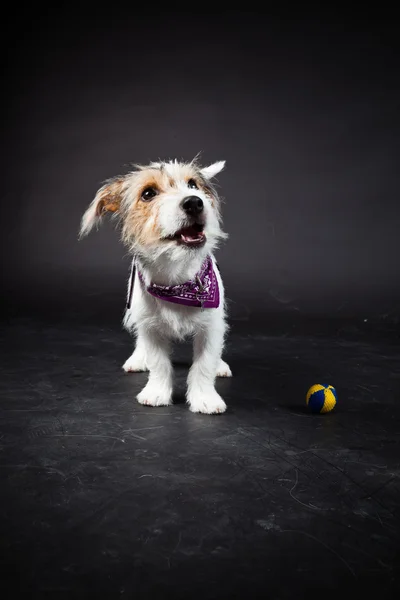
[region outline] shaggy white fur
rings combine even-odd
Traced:
[[[222,280],[213,255],[219,241],[228,236],[221,230],[220,201],[211,180],[224,168],[224,160],[201,169],[196,162],[186,163],[171,161],[154,163],[144,167],[138,167],[128,175],[110,180],[99,191],[82,218],[81,236],[86,235],[99,221],[105,212],[113,212],[121,218],[123,242],[127,245],[142,276],[141,282],[136,269],[131,302],[123,321],[125,328],[136,336],[135,350],[122,367],[126,372],[149,371],[148,383],[136,398],[141,404],[159,406],[171,404],[173,388],[170,348],[172,341],[193,337],[194,347],[193,361],[188,378],[187,401],[191,411],[210,414],[224,412],[227,406],[215,389],[216,376],[228,377],[232,375],[230,368],[221,358],[226,330],[224,291]],[[149,294],[146,287],[152,283],[159,285],[177,285],[194,279],[208,254],[212,259],[219,286],[220,302],[218,308],[200,308],[170,303]],[[193,211],[184,206],[189,196],[195,203]],[[129,280],[128,291],[132,287]]]

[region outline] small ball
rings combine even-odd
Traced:
[[[333,410],[337,401],[337,394],[335,389],[332,385],[315,384],[309,388],[306,398],[306,404],[312,413],[322,414],[327,413]]]

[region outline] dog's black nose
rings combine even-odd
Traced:
[[[203,200],[196,196],[189,196],[184,199],[182,203],[182,207],[186,213],[192,216],[196,216],[202,212],[204,207]]]

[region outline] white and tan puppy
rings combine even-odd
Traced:
[[[172,404],[172,387],[171,341],[194,337],[194,357],[188,378],[187,401],[191,411],[210,414],[224,412],[227,406],[215,389],[215,376],[231,377],[230,367],[221,359],[226,329],[223,283],[213,253],[220,240],[228,236],[221,230],[220,199],[211,181],[224,167],[223,160],[202,169],[195,161],[188,163],[171,161],[154,163],[108,181],[99,191],[82,218],[80,235],[84,236],[96,225],[105,213],[112,212],[120,218],[122,229],[122,239],[133,256],[132,271],[128,287],[128,301],[124,321],[125,328],[136,335],[136,348],[122,367],[126,372],[149,371],[148,383],[136,398],[141,404],[159,406]]]

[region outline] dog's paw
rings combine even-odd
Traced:
[[[137,401],[141,404],[151,406],[166,406],[172,404],[172,391],[165,388],[160,387],[153,384],[147,384],[143,389],[137,396]]]
[[[189,394],[188,395],[189,410],[195,413],[212,414],[224,413],[227,407],[225,403],[215,389],[212,389],[208,392],[197,392]]]
[[[143,372],[148,370],[146,366],[145,360],[143,354],[134,352],[125,362],[122,367],[125,372]]]
[[[232,372],[229,366],[226,362],[221,359],[218,365],[217,370],[217,377],[232,377]]]

